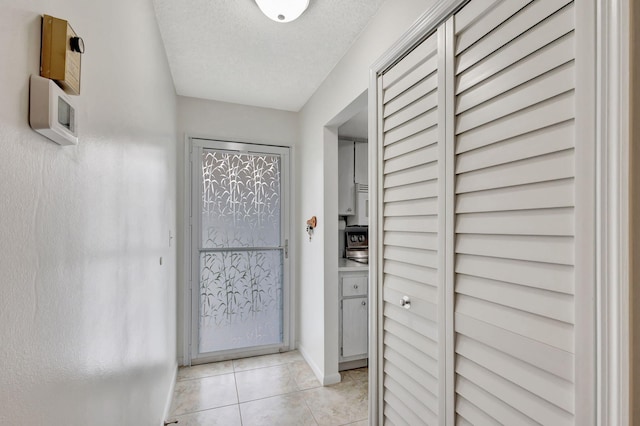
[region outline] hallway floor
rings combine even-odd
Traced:
[[[228,426],[313,425],[344,425],[367,426],[368,406],[368,375],[367,368],[346,371],[342,372],[342,383],[323,388],[298,351],[284,353],[180,368],[174,394],[171,419],[179,420],[179,426],[221,425]]]

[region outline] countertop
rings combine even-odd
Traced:
[[[357,262],[344,258],[339,258],[338,269],[339,272],[352,271],[368,271],[368,265]]]

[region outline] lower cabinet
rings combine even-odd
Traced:
[[[340,363],[344,363],[352,361],[365,360],[368,358],[368,300],[367,296],[368,280],[368,272],[340,272],[340,317],[339,321],[340,333],[340,355],[339,359]]]

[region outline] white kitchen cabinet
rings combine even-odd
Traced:
[[[343,299],[342,308],[343,323],[342,336],[342,350],[341,357],[343,361],[349,360],[367,358],[368,335],[367,337],[367,321],[368,303],[366,297],[353,298]]]
[[[355,142],[355,184],[361,184],[368,185],[368,142]]]
[[[340,316],[339,321],[340,333],[340,355],[339,359],[340,363],[361,360],[366,360],[368,357],[368,300],[367,296],[368,278],[368,270],[363,271],[343,272],[339,273],[340,279]]]
[[[354,177],[354,141],[348,141],[340,140],[338,144],[338,206],[339,210],[338,214],[341,216],[350,216],[355,214],[356,195]]]

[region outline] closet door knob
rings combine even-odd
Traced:
[[[353,287],[354,289],[358,289],[358,285],[356,284],[354,284]]]
[[[361,303],[364,307],[366,305],[366,301],[362,301]]]
[[[400,302],[400,306],[405,308],[406,309],[410,309],[411,305],[411,304],[410,300],[408,296],[403,296],[403,297]]]

